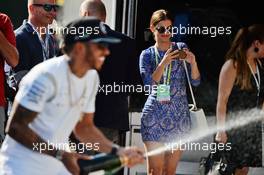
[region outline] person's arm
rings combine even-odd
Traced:
[[[92,72],[91,71],[91,75],[89,78],[89,82],[93,82],[93,84],[90,84],[89,91],[86,92],[86,100],[87,100],[84,105],[83,114],[76,126],[75,125],[74,133],[77,139],[84,143],[98,143],[99,149],[99,151],[109,153],[113,153],[112,149],[116,149],[116,146],[102,134],[102,132],[95,126],[94,122],[95,102],[95,98],[98,90],[99,82],[99,77],[96,71]],[[120,149],[116,150],[118,155],[121,156],[126,157],[126,165],[130,167],[136,164],[141,163],[144,161],[143,154],[138,148],[118,148]]]
[[[191,71],[191,79],[195,81],[196,80],[200,80],[200,74],[197,64],[195,55],[190,51],[186,48],[184,48],[184,52],[185,51],[187,55],[186,60],[190,65]],[[195,82],[194,84],[196,84]]]
[[[160,63],[158,65],[156,69],[153,73],[152,75],[152,79],[156,82],[160,82],[161,78],[166,67],[167,66],[170,64],[173,59],[177,57],[178,50],[172,51],[171,47],[170,49],[168,49]]]
[[[26,147],[33,151],[37,152],[41,152],[42,154],[51,155],[49,156],[55,157],[56,153],[56,149],[50,150],[44,150],[40,150],[40,147],[36,147],[36,145],[40,146],[38,145],[44,144],[48,145],[46,141],[45,141],[41,138],[31,129],[30,129],[28,125],[37,117],[38,113],[27,109],[19,104],[19,103],[15,101],[13,107],[13,109],[11,115],[12,119],[9,122],[6,129],[8,135],[21,144]]]
[[[197,64],[196,60],[195,62],[191,64],[191,75],[193,80],[196,80],[200,78],[200,74]]]
[[[173,52],[171,52],[171,49],[168,49],[162,60],[153,72],[153,68],[151,66],[151,60],[155,53],[151,54],[151,50],[150,49],[142,52],[140,56],[139,63],[140,74],[142,78],[144,85],[152,86],[153,85],[159,83],[164,71],[165,67],[171,62],[173,58],[177,57],[177,54],[178,50],[176,50]]]
[[[53,81],[50,76],[46,75],[47,74],[35,75],[39,72],[36,72],[36,70],[29,73],[23,80],[15,100],[11,114],[11,118],[8,123],[7,129],[7,134],[19,143],[31,150],[41,154],[43,154],[54,157],[61,161],[70,172],[75,175],[78,175],[80,171],[77,162],[78,159],[88,159],[88,157],[80,155],[81,154],[67,152],[63,150],[60,150],[51,145],[48,145],[47,141],[42,138],[28,126],[37,118],[39,113],[41,113],[46,103],[54,96],[55,88]]]
[[[142,81],[145,86],[150,86],[154,84],[156,83],[153,81],[151,76],[153,72],[153,69],[151,63],[151,55],[152,57],[151,50],[149,49],[142,51],[140,55],[139,62],[139,68]]]
[[[45,105],[47,100],[51,98],[54,94],[55,90],[55,86],[51,76],[45,73],[41,73],[35,69],[27,74],[22,82],[19,90],[17,94],[12,108],[11,117],[8,122],[7,129],[7,134],[18,142],[25,146],[33,151],[41,152],[33,145],[40,145],[41,143],[46,144],[46,142],[35,133],[29,126],[30,123],[34,121],[34,120],[38,115],[38,113],[41,113]],[[54,156],[55,151],[43,150],[43,153],[49,155]]]
[[[236,77],[236,69],[235,69],[233,61],[229,60],[223,66],[220,75],[219,79],[219,83],[218,96],[216,113],[217,119],[217,127],[219,128],[223,128],[225,125],[226,120],[226,116],[228,100],[234,84]],[[227,140],[227,136],[225,132],[226,131],[219,131],[216,136],[216,140],[220,142],[226,142]]]
[[[5,60],[9,66],[10,65],[11,67],[15,67],[18,63],[19,58],[18,56],[18,52],[16,48],[10,43],[9,42],[1,31],[0,32],[0,52],[5,59]]]
[[[197,65],[196,58],[194,54],[190,51],[186,43],[181,42],[177,44],[180,49],[184,50],[187,55],[185,61],[188,63],[187,66],[188,73],[191,79],[191,84],[194,86],[198,86],[200,83],[201,78],[198,66]]]
[[[93,121],[94,115],[93,113],[86,113],[88,114],[84,114],[84,115],[81,119],[76,126],[74,130],[74,133],[77,139],[78,139],[82,142],[87,143],[98,143],[99,145],[99,151],[101,152],[110,153],[112,149],[113,145],[113,143],[106,138],[102,133],[95,125]]]
[[[99,143],[99,151],[110,153],[113,145],[112,142],[107,139],[95,125],[94,122],[95,102],[100,80],[97,71],[92,71],[94,72],[90,72],[89,82],[94,82],[89,84],[88,89],[86,92],[86,100],[84,104],[83,115],[84,116],[81,116],[80,120],[75,127],[74,131],[73,131],[76,137],[76,138],[85,143]]]
[[[29,124],[37,117],[38,113],[27,109],[15,102],[13,106],[13,108],[14,114],[11,114],[12,118],[11,122],[8,124],[7,129],[7,134],[15,140],[24,146],[33,151],[50,156],[54,157],[55,158],[57,157],[58,151],[61,151],[60,156],[61,156],[60,160],[70,172],[74,175],[79,175],[80,170],[78,165],[77,162],[78,159],[88,159],[89,157],[81,155],[76,153],[72,153],[61,150],[50,145],[31,129],[29,128]]]
[[[93,120],[94,116],[93,113],[86,113],[81,119],[76,126],[74,130],[74,133],[77,139],[84,143],[98,143],[100,152],[111,153],[114,146],[114,144],[104,136],[100,130],[95,126]],[[126,166],[131,167],[144,161],[143,152],[139,149],[135,147],[131,147],[133,148],[118,148],[117,153],[117,155],[126,157]]]

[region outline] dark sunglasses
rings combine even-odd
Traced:
[[[43,9],[47,12],[53,11],[52,10],[52,8],[55,12],[59,9],[59,5],[47,4],[32,4],[35,6],[39,7],[43,7]]]
[[[161,26],[154,28],[161,34],[165,33],[166,31],[170,33],[172,33],[172,26],[164,27],[165,26]]]

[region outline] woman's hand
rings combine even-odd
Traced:
[[[152,75],[152,79],[157,83],[159,83],[162,76],[165,68],[170,64],[172,60],[176,59],[179,55],[179,50],[172,51],[172,48],[169,48],[166,52],[164,56],[161,61]]]
[[[176,50],[172,51],[172,48],[169,48],[166,52],[163,58],[164,59],[162,59],[160,64],[164,65],[165,66],[169,65],[171,62],[172,61],[179,56],[178,52],[180,51],[178,50]]]
[[[227,141],[227,137],[228,139],[226,132],[224,131],[220,131],[222,132],[217,132],[215,139],[217,142],[222,143],[226,143]]]
[[[187,55],[185,60],[192,65],[195,65],[196,63],[196,58],[194,54],[190,51],[188,51],[190,50],[186,48],[184,49],[183,49]]]

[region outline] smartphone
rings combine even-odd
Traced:
[[[178,51],[179,56],[174,59],[185,59],[187,56],[186,52],[182,49],[179,49],[179,53]],[[172,45],[172,52],[178,49],[177,45],[175,44],[176,45]]]
[[[181,59],[186,59],[187,55],[185,51],[181,49],[180,51],[179,49],[179,54],[178,58]]]

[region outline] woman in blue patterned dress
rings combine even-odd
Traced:
[[[150,151],[159,147],[166,145],[167,143],[179,141],[181,139],[190,131],[191,125],[186,92],[188,90],[186,87],[186,76],[183,61],[177,58],[179,57],[179,49],[183,49],[187,55],[186,58],[187,65],[193,86],[198,86],[200,83],[200,74],[196,62],[194,54],[188,50],[186,44],[182,43],[172,43],[170,40],[171,37],[172,21],[166,10],[158,10],[151,15],[150,28],[154,36],[156,42],[155,45],[150,47],[142,52],[140,56],[140,73],[145,86],[152,87],[151,93],[146,102],[142,113],[141,126],[141,132],[146,151]],[[176,170],[177,164],[180,158],[182,151],[178,150],[172,152],[170,151],[153,156],[148,157],[148,173],[152,175],[160,175],[164,174],[169,175],[174,175]],[[178,49],[171,49],[175,47]]]

